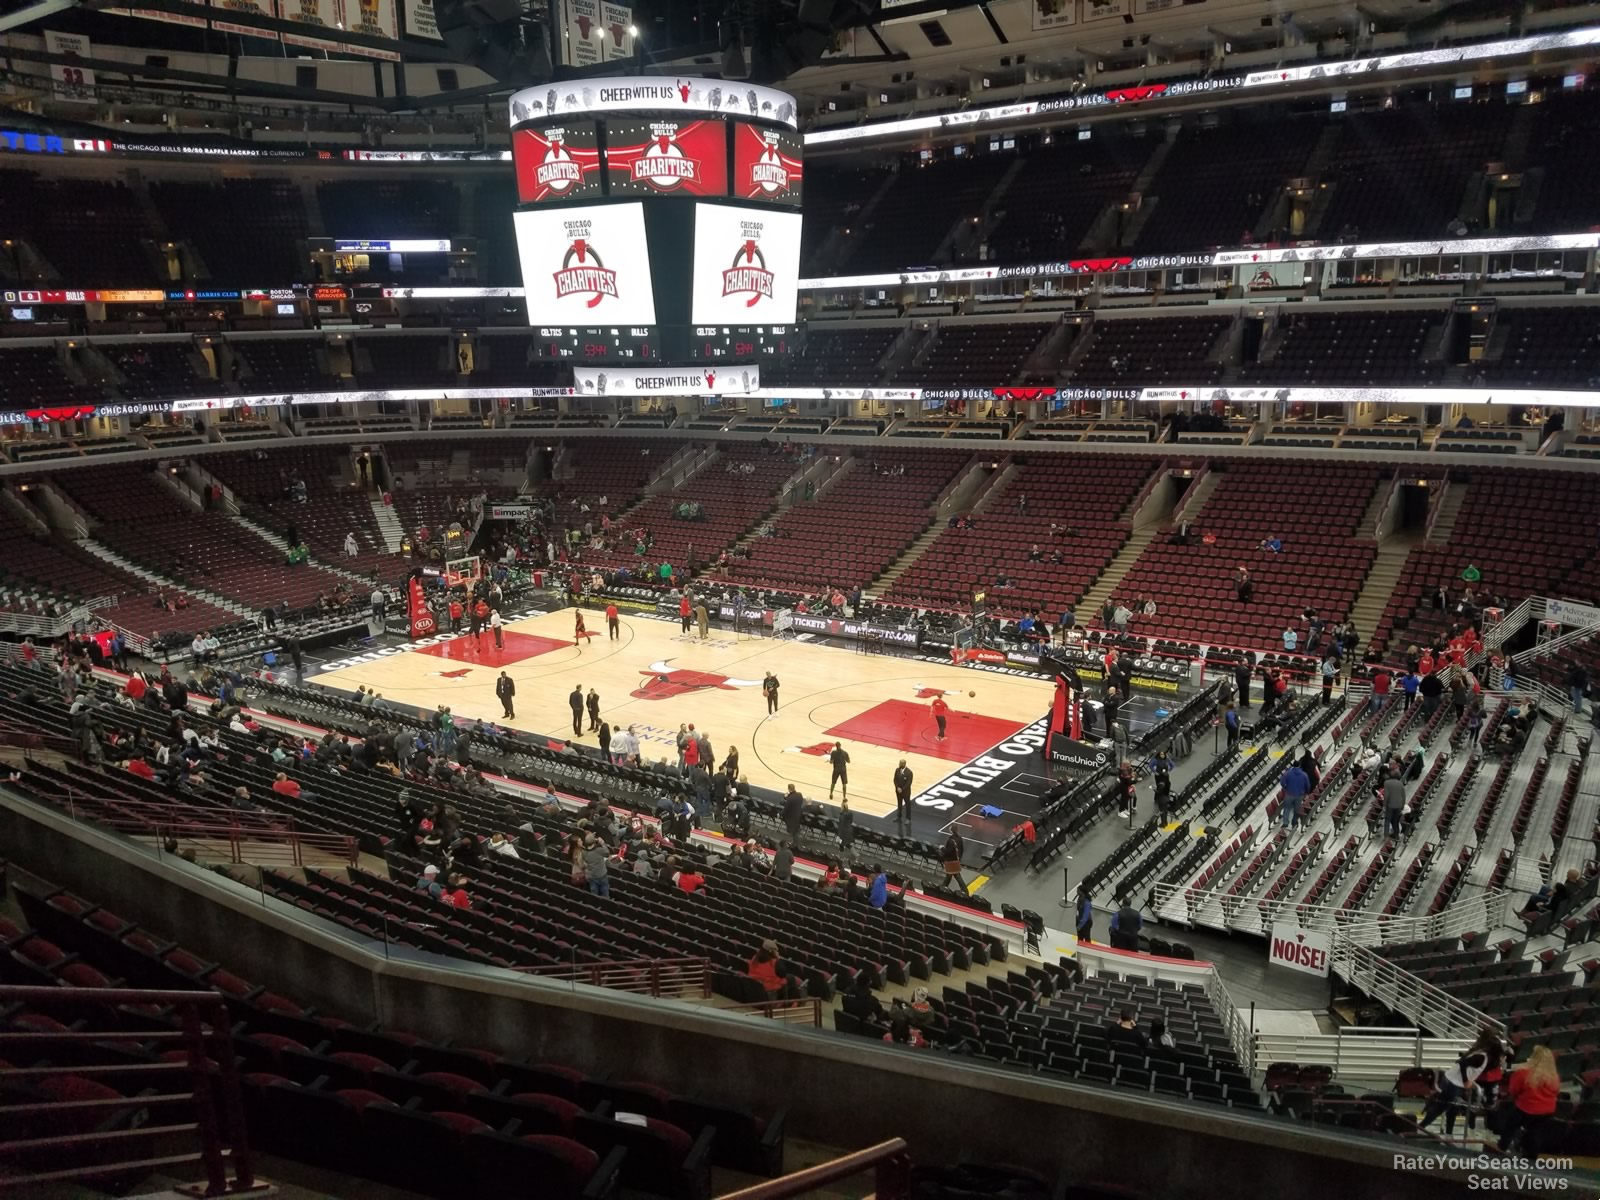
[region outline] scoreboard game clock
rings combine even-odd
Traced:
[[[663,357],[659,328],[651,326],[581,327],[540,326],[535,331],[533,350],[536,357],[543,360],[566,360],[599,364],[647,363],[661,361]]]
[[[794,329],[788,326],[754,327],[694,326],[689,331],[688,357],[696,362],[750,363],[788,356],[794,344]]]

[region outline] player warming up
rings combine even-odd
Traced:
[[[575,607],[574,611],[575,625],[574,640],[576,648],[581,652],[584,641],[588,637],[582,610]]]
[[[931,711],[937,727],[937,740],[944,741],[946,736],[949,708],[942,695],[934,698],[931,705]]]
[[[833,797],[834,787],[842,785],[844,798],[848,800],[848,788],[847,767],[851,757],[843,748],[841,743],[836,741],[829,757],[832,769],[829,794],[830,801]]]

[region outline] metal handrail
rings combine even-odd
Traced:
[[[724,1007],[720,1011],[759,1016],[791,1024],[809,1024],[818,1029],[823,1028],[821,997],[809,996],[796,999],[785,999],[746,1003]]]
[[[1498,625],[1484,635],[1483,640],[1486,652],[1496,650],[1523,627],[1533,614],[1534,598],[1530,597],[1525,599],[1506,612]]]
[[[130,1071],[159,1076],[187,1074],[192,1089],[111,1099],[44,1102],[11,1107],[11,1111],[39,1114],[136,1110],[178,1103],[193,1104],[194,1121],[67,1134],[44,1138],[8,1138],[0,1133],[0,1156],[11,1160],[18,1151],[58,1150],[71,1167],[0,1175],[0,1189],[24,1189],[55,1181],[90,1179],[184,1163],[203,1162],[207,1173],[206,1196],[248,1191],[255,1185],[226,999],[220,992],[105,988],[60,988],[40,986],[0,986],[0,1008],[17,1003],[46,1016],[67,1009],[103,1009],[117,1005],[163,1006],[173,1008],[180,1028],[165,1033],[142,1028],[18,1032],[0,1031],[0,1046],[166,1041],[180,1042],[187,1054],[184,1062],[73,1064],[20,1068],[0,1064],[0,1081],[55,1076],[127,1075]],[[95,1146],[124,1146],[142,1137],[196,1135],[200,1146],[192,1153],[139,1156],[133,1150],[116,1150],[110,1163],[89,1149]]]
[[[1350,1027],[1331,1034],[1257,1032],[1252,1036],[1254,1061],[1258,1065],[1284,1061],[1331,1066],[1336,1080],[1341,1077],[1374,1080],[1391,1077],[1401,1070],[1414,1067],[1438,1068],[1451,1066],[1470,1047],[1476,1036],[1476,1030],[1472,1037],[1433,1037],[1413,1027]]]
[[[28,793],[38,799],[64,809],[70,819],[125,834],[154,837],[159,845],[169,838],[228,843],[230,863],[246,863],[245,845],[252,845],[249,861],[261,859],[261,846],[287,846],[289,866],[304,866],[304,849],[318,850],[337,856],[352,866],[359,864],[359,840],[351,835],[303,832],[295,828],[292,816],[273,818],[265,814],[224,814],[196,806],[142,802],[134,798],[103,798],[77,793],[69,788],[65,797]],[[258,825],[254,821],[271,822]]]
[[[1575,627],[1556,637],[1510,656],[1510,662],[1517,665],[1534,662],[1546,658],[1569,647],[1588,640],[1600,633],[1600,622]]]
[[[1495,1031],[1503,1040],[1508,1035],[1504,1023],[1486,1014],[1379,955],[1369,947],[1357,944],[1341,935],[1336,935],[1330,953],[1330,969],[1375,999],[1380,1001],[1438,1037],[1472,1039],[1486,1028]]]
[[[874,1172],[873,1200],[909,1200],[911,1163],[907,1144],[903,1139],[893,1138],[875,1145],[782,1177],[724,1194],[718,1200],[781,1200],[802,1195],[818,1187],[870,1170]]]
[[[659,959],[612,960],[588,963],[577,962],[514,967],[518,972],[539,977],[581,983],[659,998],[711,997],[711,962],[704,956]]]
[[[1226,1035],[1247,1074],[1254,1071],[1255,1049],[1254,1030],[1233,999],[1217,970],[1213,968],[1206,973],[1204,983],[1205,993],[1213,1008],[1222,1019]]]
[[[1370,946],[1455,935],[1470,931],[1487,932],[1503,923],[1510,892],[1502,890],[1490,890],[1458,900],[1439,913],[1419,915],[1380,915],[1287,899],[1251,899],[1239,907],[1238,915],[1259,914],[1259,926],[1264,931],[1281,920],[1290,922],[1294,927],[1311,930],[1333,930],[1356,945]],[[1222,893],[1196,890],[1190,885],[1157,882],[1152,888],[1152,908],[1171,917],[1167,905],[1181,902],[1185,919],[1194,922],[1203,917],[1223,927],[1255,928],[1253,924],[1230,919],[1224,906]]]

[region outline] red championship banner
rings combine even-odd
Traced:
[[[800,135],[792,131],[762,128],[738,121],[734,127],[734,195],[740,199],[795,205],[802,204],[803,167]]]
[[[612,195],[671,194],[726,197],[728,192],[727,130],[724,122],[717,120],[636,120],[620,119],[607,122],[606,166]]]
[[[601,163],[594,122],[578,120],[540,130],[520,129],[512,133],[512,149],[519,203],[529,203],[574,199],[597,199],[601,197]]]

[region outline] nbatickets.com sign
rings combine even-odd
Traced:
[[[723,271],[723,284],[722,293],[724,297],[736,296],[745,298],[746,307],[753,307],[763,299],[772,299],[774,295],[774,275],[767,267],[766,259],[759,245],[764,228],[764,222],[752,220],[741,222],[741,232],[745,239],[736,251],[731,266]]]

